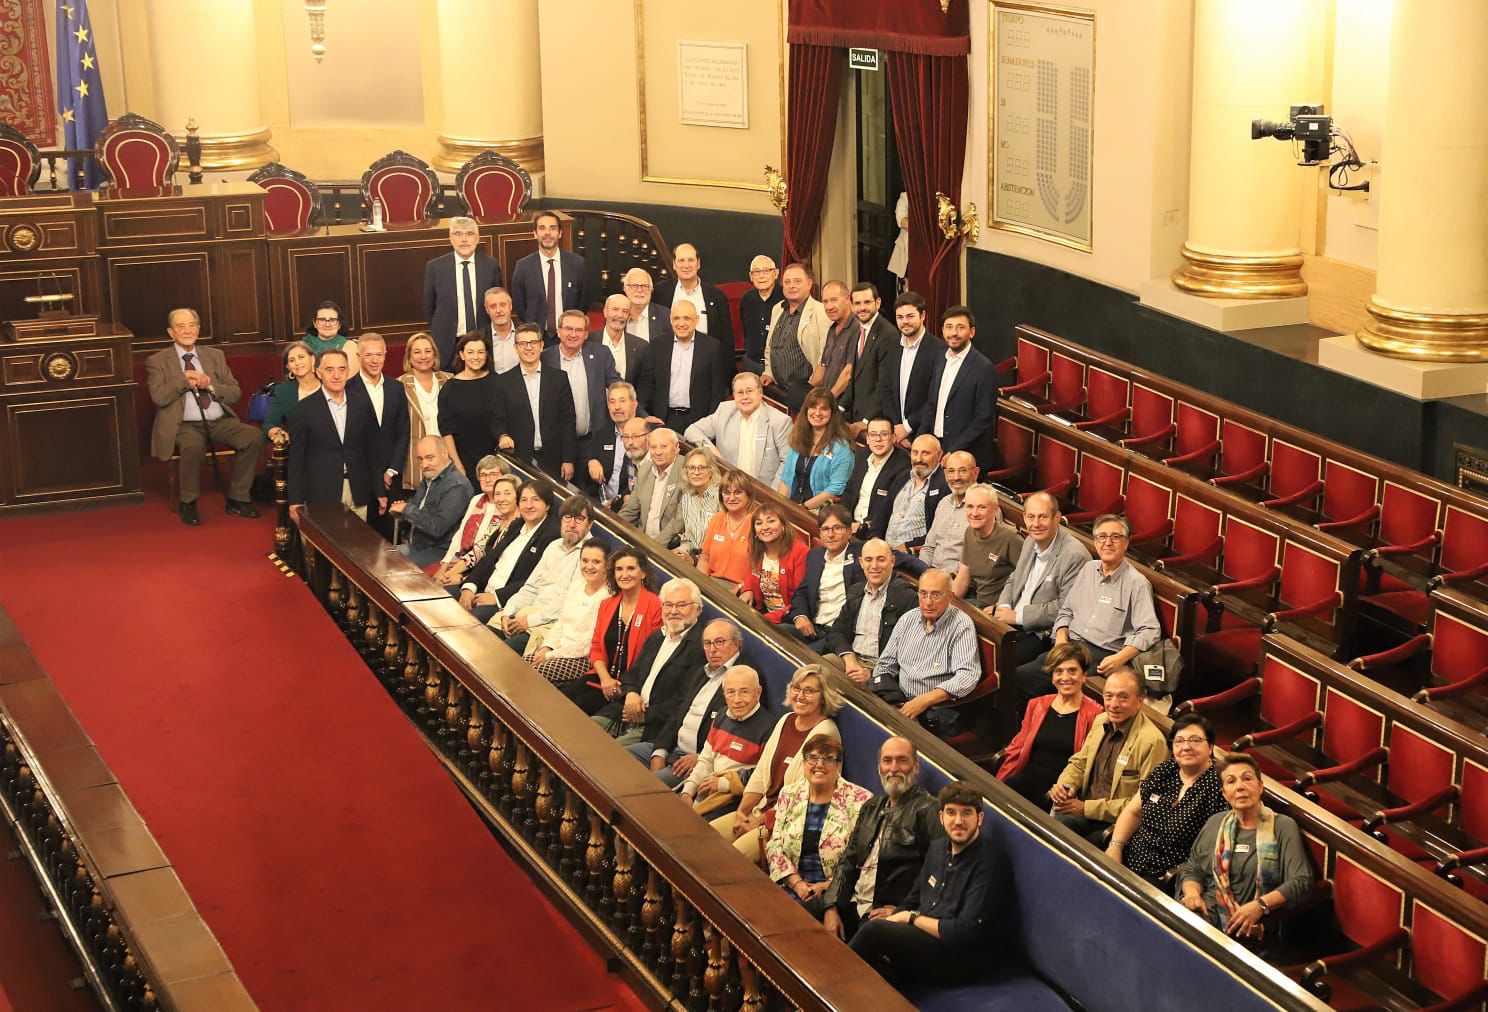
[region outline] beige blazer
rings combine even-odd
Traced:
[[[146,364],[147,387],[156,409],[151,438],[151,453],[157,460],[169,461],[175,451],[177,434],[184,416],[184,399],[189,390],[174,343],[151,355]],[[241,398],[241,390],[221,351],[198,342],[193,349],[201,371],[211,377],[213,396],[221,402],[227,416],[236,418],[231,406]]]
[[[797,331],[797,338],[812,369],[820,365],[831,323],[826,316],[824,306],[819,300],[808,296],[802,307],[800,320]],[[765,372],[773,375],[772,360],[772,343],[777,321],[785,311],[786,303],[782,301],[774,306],[771,314],[764,358]]]

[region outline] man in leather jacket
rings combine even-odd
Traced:
[[[862,806],[846,850],[825,893],[824,925],[844,941],[850,939],[863,921],[890,915],[913,887],[931,841],[944,835],[937,798],[916,783],[920,770],[915,746],[904,737],[889,737],[880,748],[878,770],[884,792]]]

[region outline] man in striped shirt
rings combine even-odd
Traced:
[[[976,631],[970,617],[951,605],[951,579],[943,570],[928,570],[920,579],[918,594],[919,607],[901,616],[880,656],[868,687],[889,701],[899,703],[901,712],[942,738],[950,738],[961,730],[958,711],[949,705],[974,690],[981,677]]]
[[[758,672],[750,666],[736,665],[727,670],[723,677],[723,691],[726,713],[712,724],[703,749],[681,789],[683,795],[696,803],[715,795],[732,795],[732,804],[710,805],[709,815],[721,814],[736,807],[742,796],[743,786],[758,761],[775,722],[775,716],[760,705],[762,690]]]

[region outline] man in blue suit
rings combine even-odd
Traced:
[[[428,262],[425,271],[422,308],[438,350],[441,367],[457,372],[460,367],[454,360],[455,339],[459,335],[486,326],[486,316],[482,311],[483,295],[488,289],[502,286],[502,272],[496,260],[477,249],[480,240],[478,224],[470,217],[451,218],[449,233],[452,251]]]
[[[965,450],[971,453],[983,470],[997,467],[996,424],[998,389],[995,366],[990,359],[974,347],[975,321],[972,313],[966,306],[951,306],[942,315],[942,333],[946,350],[937,359],[926,405],[924,428],[940,439],[944,454]]]
[[[562,225],[558,215],[551,211],[539,211],[534,220],[534,235],[539,249],[518,261],[514,268],[509,288],[515,309],[522,322],[536,324],[543,332],[545,344],[555,343],[558,323],[563,311],[570,309],[584,310],[588,302],[585,295],[585,262],[581,256],[560,248]]]
[[[791,630],[810,647],[820,653],[827,649],[827,635],[831,626],[843,611],[849,590],[864,582],[864,573],[857,559],[863,543],[851,539],[852,514],[841,504],[830,504],[822,508],[818,515],[820,544],[808,551],[802,581],[795,589],[782,628]]]
[[[381,435],[381,444],[385,449],[385,464],[379,479],[381,487],[389,498],[402,499],[404,494],[399,478],[409,459],[410,419],[404,385],[396,380],[389,381],[383,374],[386,355],[386,342],[380,334],[369,332],[359,335],[360,371],[347,384],[347,395],[367,400],[371,404]],[[370,525],[390,541],[392,536],[392,516],[386,512],[380,512],[367,518]]]
[[[581,310],[566,310],[559,319],[559,345],[543,350],[541,361],[544,366],[559,369],[568,376],[575,408],[576,430],[580,445],[584,445],[593,430],[604,427],[608,414],[607,392],[610,384],[620,380],[611,352],[599,343],[586,341],[588,318]]]

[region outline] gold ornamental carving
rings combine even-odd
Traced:
[[[70,379],[76,371],[76,364],[71,355],[60,352],[49,355],[44,361],[43,368],[46,376],[51,380],[61,382]]]
[[[1299,255],[1273,256],[1246,256],[1200,252],[1185,243],[1181,250],[1185,263],[1172,274],[1171,279],[1176,288],[1202,297],[1244,299],[1274,299],[1306,296],[1308,289],[1301,273],[1303,257]]]
[[[269,143],[271,131],[266,127],[257,130],[227,134],[200,134],[201,156],[201,167],[208,171],[236,171],[256,168],[277,160],[280,154]]]
[[[32,226],[23,224],[15,227],[11,230],[9,244],[14,251],[21,252],[30,252],[36,250],[41,245],[41,234]]]
[[[975,203],[970,203],[967,211],[961,214],[946,194],[937,191],[937,220],[943,236],[949,241],[964,237],[972,246],[978,242],[980,234],[979,214]]]
[[[764,169],[765,188],[772,204],[783,215],[787,213],[789,199],[788,186],[782,174],[773,167],[767,164]]]
[[[1392,357],[1432,363],[1488,363],[1488,314],[1441,314],[1404,311],[1381,305],[1372,298],[1366,308],[1371,319],[1354,335],[1359,343],[1369,350]]]

